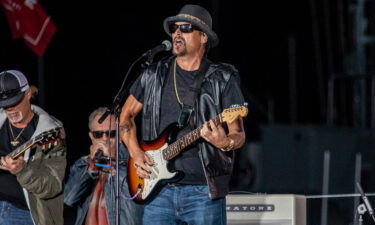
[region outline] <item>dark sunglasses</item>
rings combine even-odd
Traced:
[[[172,34],[176,32],[179,28],[182,33],[190,33],[194,31],[195,30],[201,30],[198,27],[191,24],[180,24],[182,25],[174,24],[170,24],[169,27],[169,32]]]
[[[102,137],[104,133],[108,136],[107,137],[111,138],[115,138],[116,136],[116,130],[103,131],[97,130],[99,131],[91,131],[92,134],[95,139],[103,138]]]

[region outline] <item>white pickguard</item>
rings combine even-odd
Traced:
[[[161,148],[157,150],[147,151],[146,153],[154,163],[154,166],[150,167],[149,167],[151,171],[150,178],[148,179],[144,179],[144,187],[142,193],[142,199],[146,199],[150,194],[153,190],[156,184],[161,180],[173,178],[176,174],[176,172],[170,173],[167,168],[167,162],[169,161],[164,160],[162,153],[163,149],[167,148],[168,144],[166,142]]]

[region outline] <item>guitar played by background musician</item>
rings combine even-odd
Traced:
[[[171,36],[173,45],[173,56],[148,66],[143,71],[130,90],[130,94],[122,108],[120,122],[121,138],[128,148],[134,164],[138,176],[149,180],[154,163],[150,158],[140,147],[140,143],[137,139],[137,129],[140,129],[144,141],[153,141],[171,124],[179,121],[184,127],[177,135],[177,139],[204,124],[200,132],[201,138],[187,148],[177,157],[170,162],[171,170],[183,171],[183,177],[164,186],[153,199],[145,204],[143,220],[143,224],[163,225],[182,224],[220,225],[226,223],[225,197],[228,192],[229,182],[233,167],[234,150],[242,147],[245,141],[245,136],[242,118],[238,118],[234,122],[222,125],[214,123],[211,119],[233,104],[244,104],[244,99],[240,88],[238,71],[231,65],[223,63],[214,63],[206,58],[209,49],[217,46],[219,40],[216,34],[212,29],[212,18],[208,11],[199,5],[185,5],[176,16],[167,17],[164,21],[164,31]],[[189,108],[188,103],[192,97],[193,86],[200,75],[203,75],[203,79],[196,93],[193,106]],[[140,127],[136,127],[135,118],[139,113],[143,122]]]
[[[63,225],[63,182],[66,164],[66,156],[65,137],[62,124],[39,107],[30,103],[31,98],[33,93],[24,74],[16,70],[8,70],[0,73],[0,154],[1,158],[0,175],[0,224],[5,225],[16,225],[20,224],[27,225],[39,224],[58,225]],[[50,131],[59,132],[54,138],[45,143],[37,143],[32,140],[42,140],[52,136],[44,137],[42,135]],[[18,157],[12,157],[14,152],[22,150],[24,144],[29,143],[34,145]]]

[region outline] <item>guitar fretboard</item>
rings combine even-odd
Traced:
[[[20,146],[18,147],[13,151],[6,156],[10,156],[13,157],[26,150],[33,145],[34,145],[34,139],[30,139],[32,140],[29,140],[24,143]]]
[[[7,155],[8,156],[12,157],[14,159],[20,156],[21,155],[31,147],[37,143],[42,142],[40,141],[56,140],[54,139],[58,138],[59,130],[61,128],[55,128],[48,131],[46,131],[27,141],[18,147]],[[1,161],[0,164],[1,166]]]
[[[25,142],[25,143],[18,147],[7,155],[7,156],[14,157],[18,156],[18,155],[23,153],[25,151],[31,146],[34,145],[34,139],[32,139]],[[0,165],[2,165],[1,161],[0,160]]]
[[[182,150],[200,138],[200,131],[203,127],[203,125],[202,125],[190,132],[171,144],[165,149],[163,151],[163,158],[166,160],[170,160],[177,156]],[[221,115],[217,115],[213,120],[216,126],[222,122]]]

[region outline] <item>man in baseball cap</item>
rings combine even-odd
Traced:
[[[7,209],[0,216],[1,224],[63,224],[63,202],[62,187],[66,163],[64,134],[62,124],[39,107],[31,104],[32,91],[25,76],[22,72],[15,70],[8,70],[0,73],[0,154],[1,158],[0,167],[0,210],[3,211],[1,208]],[[42,142],[38,145],[32,145],[37,142],[36,137],[40,138],[51,130],[58,130],[60,134],[54,145],[44,146]],[[27,150],[19,155],[15,153],[23,152],[23,150]],[[26,145],[31,147],[25,149]]]
[[[14,70],[8,70],[10,71],[5,71],[0,74],[0,108],[6,108],[10,106],[18,104],[23,98],[25,93],[29,88],[29,86],[28,82],[26,78],[20,71]]]

